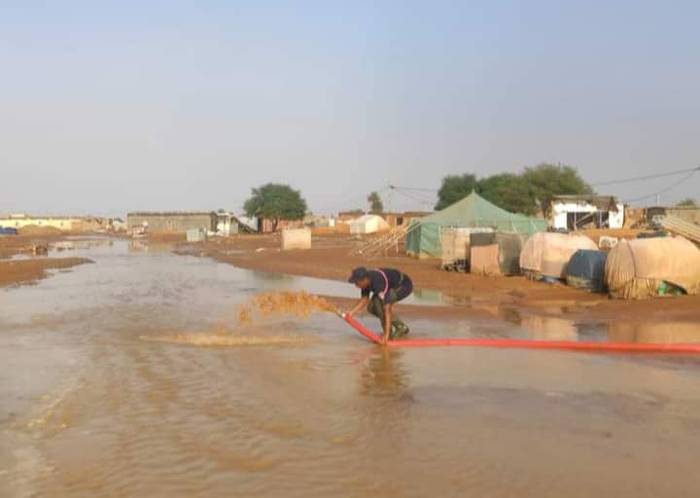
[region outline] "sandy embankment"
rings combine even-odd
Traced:
[[[17,255],[31,255],[33,245],[45,245],[62,240],[65,236],[57,234],[45,234],[41,235],[29,235],[7,236],[0,237],[0,287],[18,284],[31,283],[48,276],[47,270],[54,269],[65,269],[86,263],[93,262],[86,258],[71,257],[65,258],[57,258],[41,257],[25,259],[7,259]]]
[[[605,295],[593,294],[561,285],[551,285],[529,281],[523,277],[489,277],[441,271],[436,260],[417,260],[400,254],[370,259],[350,254],[358,242],[347,236],[315,236],[311,250],[281,252],[279,235],[243,235],[194,244],[179,244],[177,252],[210,257],[242,268],[339,280],[345,280],[351,268],[359,265],[393,267],[400,269],[411,276],[417,288],[440,291],[461,305],[457,310],[448,311],[442,306],[431,311],[437,316],[478,313],[503,318],[505,314],[514,311],[522,315],[563,316],[574,320],[595,321],[661,322],[671,320],[700,322],[700,296],[688,296],[640,301],[611,300]]]

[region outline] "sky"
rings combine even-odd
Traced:
[[[429,208],[442,178],[447,174],[516,172],[542,162],[571,164],[590,184],[700,167],[700,2],[622,1],[367,1],[340,2],[192,1],[0,1],[0,213],[121,215],[134,210],[229,209],[239,213],[252,188],[268,182],[288,183],[301,191],[312,211],[325,214],[365,206],[368,192],[380,190],[389,209]],[[663,204],[700,195],[700,173],[602,187],[597,190],[640,205],[655,204],[657,191]],[[389,184],[425,191],[386,191]]]

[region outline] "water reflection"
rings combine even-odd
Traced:
[[[610,341],[619,342],[650,343],[689,343],[700,342],[700,324],[693,322],[634,323],[618,322],[611,322],[608,326],[608,336]]]
[[[164,242],[150,242],[144,239],[130,239],[128,246],[129,252],[159,253],[163,253],[172,251],[173,247],[172,243]]]
[[[634,322],[613,320],[609,321],[584,321],[562,317],[540,316],[520,316],[511,310],[510,317],[513,323],[517,323],[529,333],[529,338],[540,340],[560,340],[593,342],[604,341],[624,343],[695,343],[700,342],[700,324],[696,322]]]
[[[400,398],[407,393],[407,389],[409,385],[409,375],[404,366],[402,357],[404,352],[395,349],[381,348],[373,353],[367,360],[361,372],[360,383],[360,390],[361,394],[371,396],[384,396]]]
[[[543,340],[559,340],[574,341],[578,340],[578,329],[575,322],[563,318],[542,316],[526,316],[521,318],[521,326],[530,331],[532,339]]]

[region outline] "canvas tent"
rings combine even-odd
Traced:
[[[546,221],[508,212],[491,203],[472,191],[470,195],[443,210],[422,218],[413,220],[409,229],[406,242],[406,249],[408,254],[421,258],[440,258],[442,253],[441,242],[441,230],[449,228],[491,228],[500,232],[511,232],[529,235],[546,229]]]
[[[597,250],[596,244],[589,238],[582,235],[566,234],[551,232],[542,232],[530,237],[524,246],[520,256],[520,266],[528,277],[536,279],[546,278],[559,279],[565,278],[567,264],[575,252],[581,249]]]
[[[351,234],[370,234],[382,231],[390,230],[390,227],[386,221],[381,217],[377,215],[367,214],[353,220],[349,222]]]
[[[658,295],[671,286],[679,289],[688,294],[700,294],[700,251],[693,243],[681,237],[666,237],[628,240],[622,240],[609,254],[605,269],[605,279],[612,297],[631,299],[640,299]]]

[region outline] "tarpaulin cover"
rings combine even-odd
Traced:
[[[442,267],[445,268],[451,265],[460,264],[465,268],[469,257],[469,244],[470,234],[467,228],[458,228],[454,229],[446,229],[442,231],[441,239],[442,251]]]
[[[578,250],[571,258],[567,266],[566,275],[567,284],[573,287],[585,289],[595,292],[603,292],[605,285],[604,281],[605,273],[605,265],[607,257],[607,253],[602,251],[592,250]]]
[[[499,264],[502,275],[517,275],[521,273],[519,260],[522,249],[527,237],[526,235],[514,233],[504,233],[500,232],[496,234],[496,242],[499,247]]]
[[[499,246],[496,244],[485,246],[471,246],[470,271],[472,274],[492,276],[500,275],[502,274],[499,263]]]
[[[623,240],[609,253],[605,269],[605,280],[611,296],[626,299],[642,299],[657,295],[663,282],[667,282],[683,290],[688,294],[700,294],[700,251],[693,243],[681,237]]]
[[[549,277],[559,279],[565,278],[566,267],[573,254],[580,249],[597,250],[596,244],[589,238],[583,235],[548,232],[540,232],[529,238],[525,244],[520,256],[520,265],[523,271],[537,277]]]
[[[546,226],[546,221],[508,212],[491,203],[474,192],[463,199],[443,210],[423,218],[413,220],[409,229],[406,242],[406,249],[409,254],[423,258],[440,258],[442,253],[440,235],[442,228],[449,227],[457,228],[482,227],[489,227],[498,231],[519,233],[528,235],[545,230]]]
[[[470,247],[483,246],[489,246],[495,244],[496,239],[496,235],[493,231],[489,233],[470,233]]]

